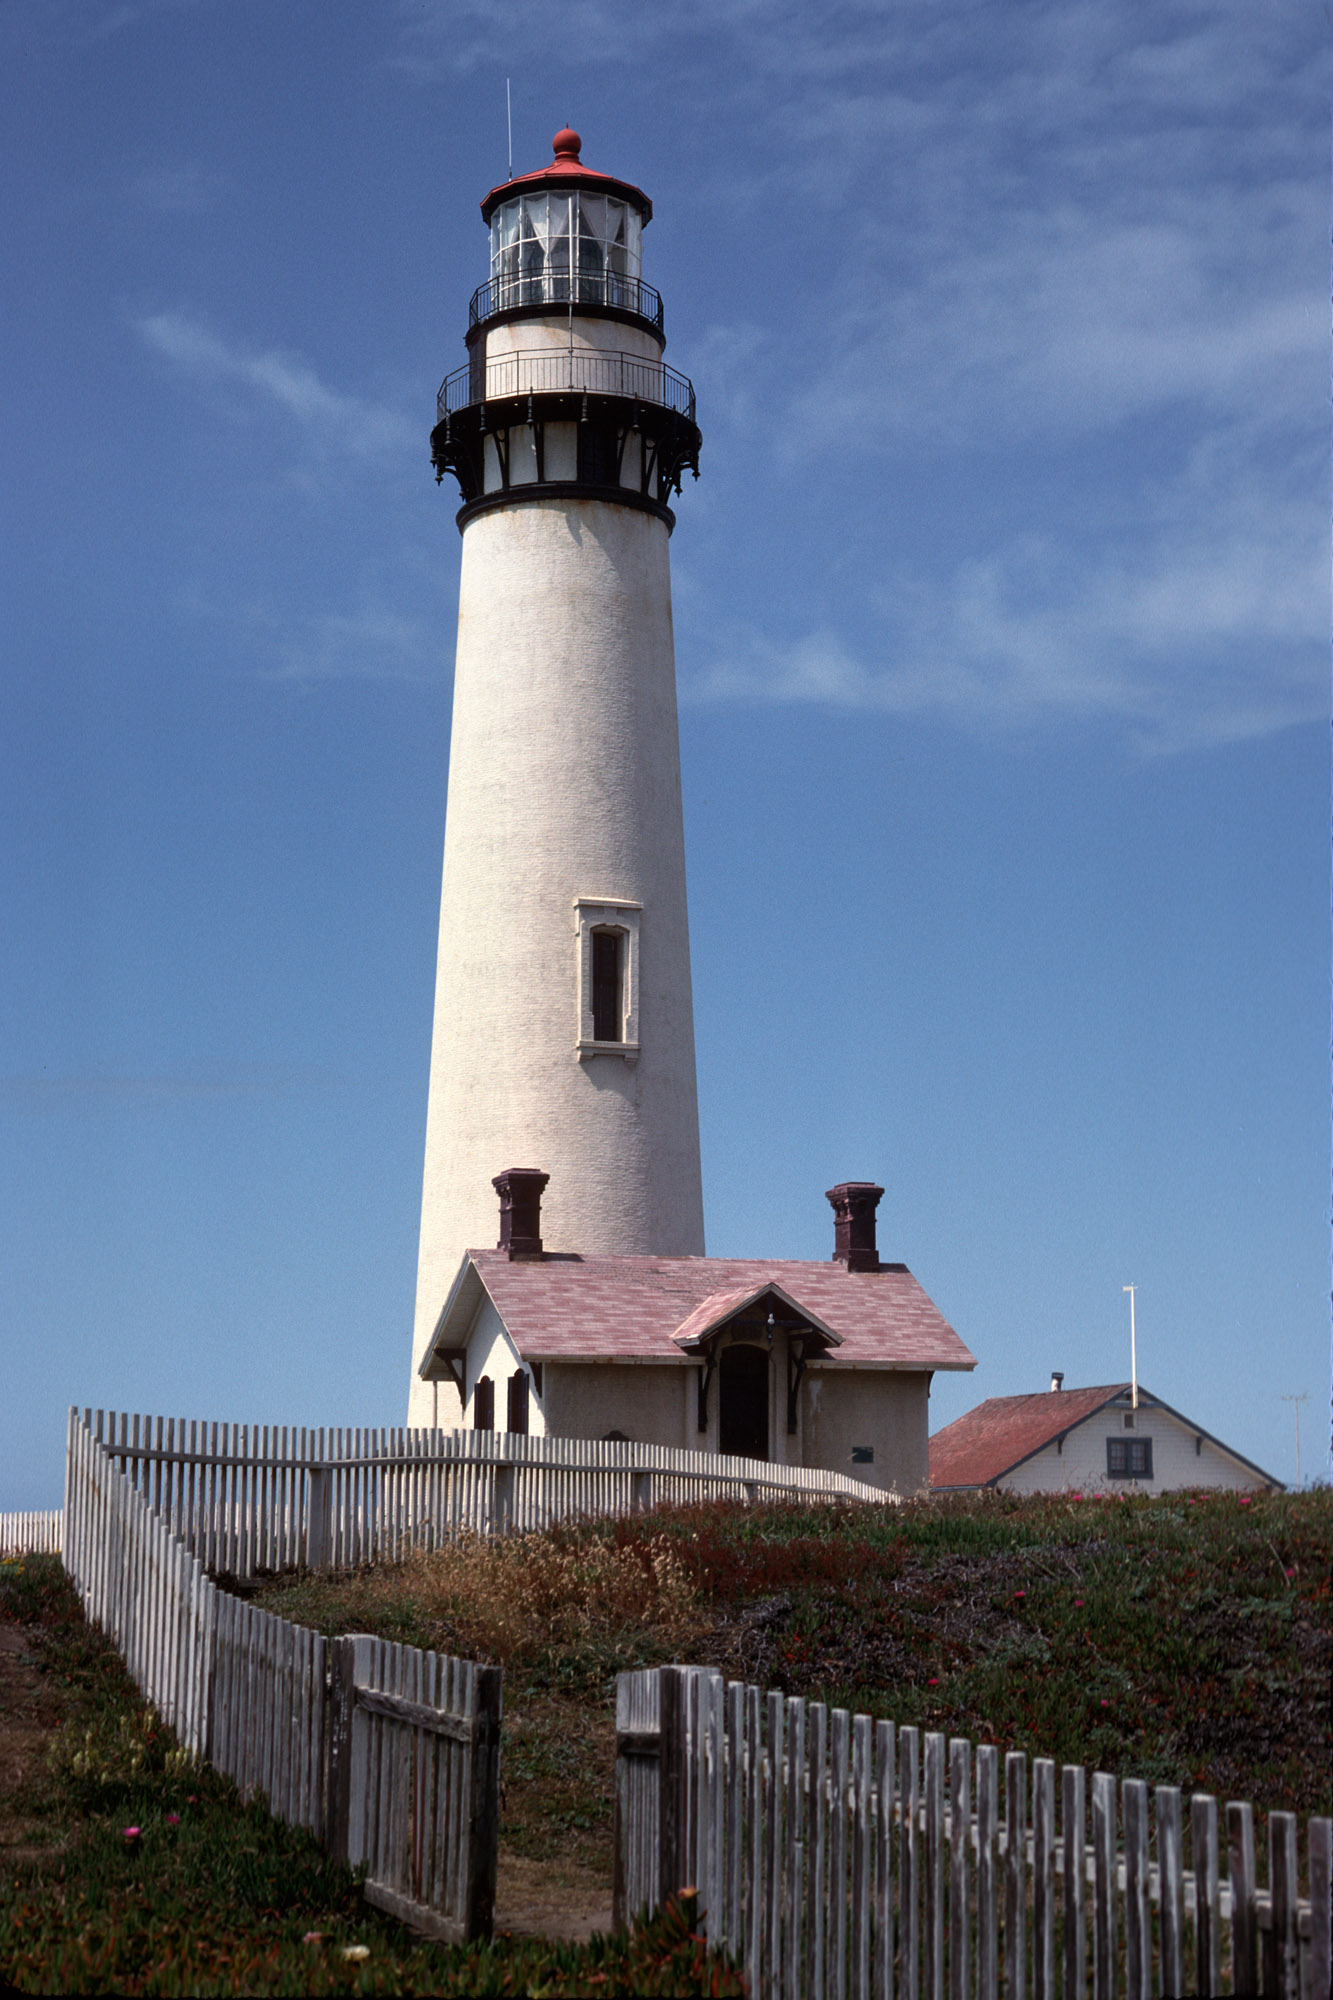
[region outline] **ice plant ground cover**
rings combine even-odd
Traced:
[[[243,1807],[232,1785],[188,1759],[138,1698],[114,1654],[86,1627],[56,1558],[0,1563],[0,1736],[16,1718],[25,1723],[0,1750],[0,1986],[26,1992],[156,1994],[583,1994],[593,1991],[644,1994],[740,1994],[740,1976],[695,1937],[693,1907],[676,1905],[629,1935],[574,1946],[502,1937],[489,1946],[447,1948],[422,1943],[365,1904],[350,1873],[334,1866],[310,1835],[277,1824],[259,1802]]]
[[[1333,1650],[1329,1579],[1333,1550],[1333,1492],[1325,1488],[1294,1495],[1180,1494],[1155,1498],[960,1496],[881,1509],[709,1506],[455,1548],[343,1575],[271,1580],[259,1593],[267,1607],[330,1632],[357,1629],[500,1662],[506,1671],[501,1847],[536,1861],[574,1858],[609,1881],[613,1679],[617,1670],[675,1659],[710,1665],[762,1686],[1029,1753],[1304,1814],[1330,1811],[1329,1673]]]

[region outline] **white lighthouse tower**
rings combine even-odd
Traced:
[[[641,276],[641,239],[652,205],[640,189],[582,164],[577,133],[558,132],[551,165],[492,189],[481,205],[491,242],[490,278],[471,299],[467,363],[441,386],[433,463],[460,481],[463,548],[440,927],[409,1421],[453,1425],[460,1415],[417,1371],[465,1251],[497,1241],[496,1175],[519,1165],[549,1174],[540,1221],[546,1252],[702,1255],[704,1247],[668,545],[683,470],[697,471],[699,440],[691,383],[665,366],[662,301]]]

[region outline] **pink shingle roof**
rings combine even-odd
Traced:
[[[930,1441],[930,1483],[933,1488],[986,1486],[1131,1388],[1127,1382],[1104,1386],[988,1399],[934,1435]]]
[[[705,1303],[716,1307],[719,1293],[735,1293],[740,1304],[768,1284],[779,1285],[797,1307],[841,1337],[835,1363],[935,1370],[972,1368],[975,1359],[904,1266],[873,1273],[850,1273],[839,1263],[626,1256],[549,1256],[539,1260],[511,1260],[503,1251],[473,1250],[468,1256],[524,1360],[680,1361],[686,1358],[674,1338]],[[437,1341],[445,1348],[456,1343],[457,1332],[442,1323]]]

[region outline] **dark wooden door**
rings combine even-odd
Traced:
[[[748,1345],[737,1345],[724,1348],[719,1360],[719,1448],[721,1452],[766,1460],[769,1456],[768,1443],[769,1354],[764,1348]]]

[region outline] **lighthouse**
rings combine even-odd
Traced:
[[[510,1169],[540,1170],[540,1247],[550,1254],[703,1256],[704,1244],[669,560],[673,500],[686,470],[697,476],[700,440],[692,384],[665,364],[663,301],[642,276],[642,237],[653,207],[637,186],[584,165],[578,133],[560,131],[550,165],[492,188],[480,206],[490,234],[490,274],[470,300],[466,363],[443,381],[431,444],[436,474],[458,480],[462,560],[409,1421],[450,1426],[461,1420],[456,1393],[418,1373],[467,1250],[496,1243],[497,1194],[521,1204],[537,1182]]]

